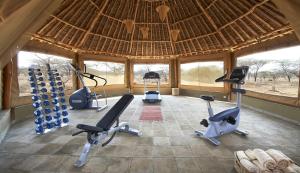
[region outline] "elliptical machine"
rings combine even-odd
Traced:
[[[107,102],[107,98],[106,93],[104,87],[107,83],[107,81],[105,78],[89,73],[87,73],[85,69],[83,74],[80,69],[80,68],[72,64],[69,64],[70,68],[74,71],[76,75],[79,79],[83,86],[84,87],[80,89],[72,93],[72,94],[69,99],[69,103],[71,107],[71,109],[81,110],[82,109],[94,109],[98,112],[108,107]],[[105,104],[101,106],[98,100],[98,99],[102,98],[102,95],[97,95],[96,92],[91,92],[90,88],[86,86],[83,77],[87,78],[94,81],[95,83],[94,87],[98,87],[98,81],[94,78],[96,78],[100,79],[104,81],[104,84],[102,85],[104,97],[105,99]],[[96,107],[93,106],[94,99],[96,102]]]
[[[208,120],[204,119],[199,123],[207,128],[204,132],[200,131],[195,131],[196,135],[204,138],[216,145],[220,145],[220,141],[216,138],[224,134],[232,132],[245,136],[249,134],[248,133],[237,129],[239,124],[240,118],[241,102],[242,94],[244,94],[247,92],[243,89],[241,89],[241,85],[245,84],[244,80],[248,72],[249,68],[248,66],[244,66],[240,67],[235,67],[229,77],[227,79],[227,73],[223,76],[215,80],[215,82],[225,82],[230,83],[236,85],[231,91],[236,94],[237,98],[236,99],[236,107],[228,109],[214,115],[210,102],[214,101],[214,97],[205,95],[199,97],[207,102],[209,116]]]

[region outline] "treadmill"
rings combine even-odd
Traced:
[[[143,78],[144,82],[144,95],[143,102],[150,103],[154,103],[161,102],[160,89],[160,75],[158,73],[152,71],[145,73],[145,74]],[[157,85],[157,90],[155,91],[148,91],[147,87],[147,83],[150,83],[151,81],[155,81]]]

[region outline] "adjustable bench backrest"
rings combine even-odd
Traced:
[[[109,130],[114,123],[120,116],[127,107],[131,102],[134,98],[134,96],[130,94],[126,94],[122,96],[122,97],[104,116],[97,124],[96,126],[103,129],[104,130]]]

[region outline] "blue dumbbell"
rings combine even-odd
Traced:
[[[43,93],[42,98],[46,100],[47,98],[48,100],[48,95],[44,94]]]
[[[45,119],[48,121],[51,121],[52,120],[52,116],[48,115],[46,117],[45,115]]]
[[[45,82],[41,82],[40,85],[40,86],[45,87],[46,85],[46,83]]]
[[[67,105],[61,105],[62,110],[66,110],[67,109]]]
[[[36,133],[41,133],[41,135],[44,131],[43,127],[39,125],[37,127],[36,125],[35,131],[36,129]]]
[[[43,103],[44,106],[49,106],[50,104],[51,103],[47,100],[44,100]]]
[[[66,101],[65,98],[60,98],[60,102],[63,103],[67,102]]]
[[[59,106],[55,106],[53,109],[54,112],[58,112],[60,109],[60,107]]]
[[[30,85],[33,89],[34,88],[37,86],[36,83],[32,82],[31,81]]]
[[[69,119],[67,118],[63,118],[63,123],[68,123],[69,121]]]
[[[66,111],[62,111],[62,115],[64,116],[68,116],[68,112]]]
[[[28,68],[28,71],[34,71],[34,68]]]
[[[56,80],[61,80],[61,77],[56,77]]]
[[[41,110],[35,110],[34,113],[35,117],[40,117],[42,114]]]
[[[29,81],[33,82],[34,80],[35,82],[35,78],[33,77],[29,77]]]
[[[58,87],[59,92],[60,91],[64,91],[64,88],[62,87]]]
[[[32,96],[32,100],[34,101],[38,101],[39,99],[39,97],[37,96]]]
[[[51,109],[49,108],[45,108],[44,110],[45,114],[50,114],[51,113]]]
[[[57,97],[57,93],[51,93],[51,97],[53,98]]]
[[[34,108],[39,108],[40,107],[40,103],[36,102],[35,102],[32,104]]]
[[[52,123],[47,123],[46,125],[48,129],[51,129],[53,127]]]
[[[56,92],[56,87],[55,89],[54,87],[49,90],[52,92]]]
[[[55,97],[52,101],[52,104],[57,104],[58,103],[58,99],[56,98]]]
[[[55,86],[55,82],[54,81],[50,81],[50,86]]]
[[[61,113],[60,112],[56,112],[56,114],[54,116],[55,119],[59,119],[61,117]]]
[[[62,84],[62,82],[60,81],[56,83],[58,84],[56,85],[61,86]]]
[[[35,124],[42,124],[43,123],[43,119],[41,118],[36,118],[35,120]]]
[[[64,97],[66,95],[62,92],[60,93],[59,94],[60,97]]]
[[[41,92],[46,93],[47,91],[47,89],[45,88],[41,88]]]
[[[30,71],[28,73],[29,76],[33,76],[34,74],[34,72]]]
[[[55,121],[55,125],[59,127],[61,126],[61,121],[62,120],[58,119]]]

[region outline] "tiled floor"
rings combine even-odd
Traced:
[[[83,145],[86,141],[85,135],[80,135],[72,138],[71,134],[76,131],[75,126],[78,123],[84,123],[94,125],[107,110],[97,114],[94,110],[78,111],[71,111],[71,125],[60,129],[54,132],[39,136],[35,135],[33,128],[33,119],[14,125],[10,130],[4,141],[0,146],[0,173],[21,172],[33,172],[37,173],[50,172],[83,172],[104,173],[115,172],[120,173],[124,172],[141,173],[155,172],[168,173],[193,173],[224,173],[235,172],[233,168],[233,152],[236,150],[244,150],[250,148],[260,148],[264,149],[271,148],[275,148],[281,150],[293,159],[299,164],[300,162],[300,127],[296,125],[268,116],[246,108],[242,109],[242,115],[240,127],[250,133],[246,138],[233,134],[224,135],[220,139],[223,145],[216,147],[204,140],[194,136],[193,131],[199,129],[203,129],[199,124],[200,119],[207,117],[207,111],[205,102],[197,98],[164,96],[161,104],[161,108],[164,121],[156,122],[139,121],[139,117],[142,111],[143,105],[141,96],[136,96],[134,100],[122,115],[121,120],[128,121],[133,127],[138,128],[143,132],[143,136],[139,137],[122,134],[118,134],[110,144],[103,148],[97,146],[91,151],[88,163],[84,167],[79,169],[74,167],[73,165],[81,151]],[[214,102],[215,113],[231,106],[230,104],[222,102]],[[108,104],[112,105],[117,99],[110,99]]]

